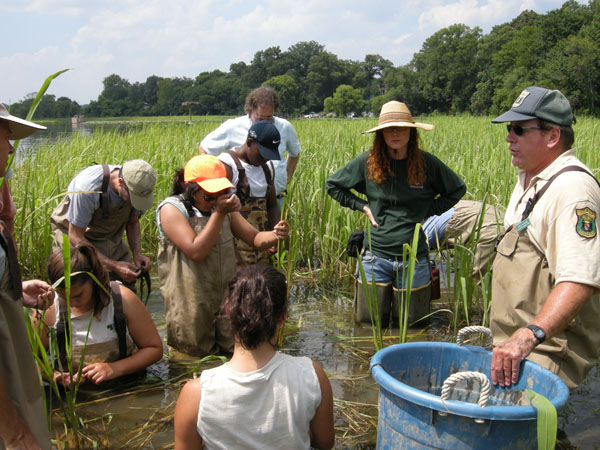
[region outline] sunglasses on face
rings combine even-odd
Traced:
[[[508,133],[510,133],[512,129],[517,136],[521,136],[524,134],[524,130],[535,129],[540,129],[541,131],[542,127],[536,126],[523,127],[519,125],[514,125],[508,124],[506,125]]]

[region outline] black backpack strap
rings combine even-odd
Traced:
[[[238,171],[238,182],[236,188],[238,196],[243,205],[244,201],[249,198],[250,194],[250,188],[244,168],[238,155],[234,150],[227,150],[226,152],[231,156],[235,164]]]
[[[565,172],[576,171],[585,173],[592,177],[597,183],[600,188],[600,184],[596,178],[590,172],[583,168],[579,166],[574,165],[570,165],[565,167],[553,175],[543,187],[533,196],[528,200],[524,211],[522,216],[521,221],[525,220],[530,214],[533,209],[535,205],[550,186],[553,181],[560,175]]]
[[[109,218],[109,198],[108,189],[110,177],[110,171],[108,165],[102,164],[103,174],[102,183],[101,187],[100,202],[102,209],[102,216],[105,220]]]
[[[110,284],[114,311],[114,324],[118,339],[119,351],[119,359],[124,359],[127,355],[126,328],[126,319],[123,310],[122,298],[120,288],[121,284],[111,280]]]
[[[7,226],[4,221],[0,220],[0,243],[6,255],[7,267],[9,272],[10,280],[9,286],[10,290],[11,298],[16,301],[22,298],[22,284],[20,270],[20,266],[18,262],[15,245],[11,234]]]

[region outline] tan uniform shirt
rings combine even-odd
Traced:
[[[505,224],[508,230],[498,247],[498,253],[493,265],[491,324],[495,344],[502,343],[518,329],[527,325],[539,312],[551,291],[558,282],[568,281],[599,287],[599,279],[597,263],[600,249],[596,218],[600,207],[600,188],[592,176],[579,172],[565,172],[558,176],[537,203],[526,220],[521,220],[527,201],[544,186],[548,179],[564,167],[571,164],[586,168],[570,151],[562,155],[530,182],[528,187],[523,186],[524,174],[519,173],[519,180],[511,198],[505,217]],[[528,358],[558,374],[570,388],[576,387],[597,360],[600,343],[600,331],[596,323],[600,317],[600,298],[596,295],[588,300],[574,320],[562,331],[535,348]]]
[[[597,224],[597,215],[600,211],[600,189],[592,177],[578,172],[568,172],[562,174],[554,180],[552,186],[539,200],[529,217],[531,223],[526,230],[529,237],[538,250],[544,254],[556,283],[567,281],[585,284],[600,288],[600,238],[597,233],[594,238],[583,238],[577,231],[577,226],[581,219],[577,214],[577,209],[581,212],[587,208],[596,214],[596,226]],[[593,173],[574,154],[573,150],[568,150],[537,176],[532,179],[528,187],[523,187],[524,173],[520,171],[517,184],[513,192],[504,218],[506,228],[521,221],[521,217],[528,199],[541,189],[548,179],[559,170],[568,165],[578,165]]]

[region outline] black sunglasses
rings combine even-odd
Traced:
[[[523,127],[519,125],[515,125],[507,124],[506,127],[509,134],[512,131],[510,130],[514,131],[517,136],[521,136],[524,134],[524,130],[533,129],[542,129],[541,127],[537,126]]]

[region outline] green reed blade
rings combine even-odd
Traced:
[[[557,412],[553,404],[544,396],[528,388],[526,392],[531,403],[537,410],[537,423],[538,445],[538,450],[551,450],[555,449],[557,429]]]

